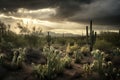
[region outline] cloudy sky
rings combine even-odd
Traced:
[[[85,26],[89,26],[89,22],[91,19],[93,20],[94,28],[96,31],[105,30],[112,30],[110,31],[116,30],[120,28],[120,0],[0,0],[0,20],[3,21],[8,24],[11,24],[17,32],[16,25],[16,23],[22,23],[22,25],[28,26],[29,30],[30,29],[34,26],[37,26],[37,28],[42,28],[44,32],[45,31],[49,31],[59,33],[69,33],[80,34],[85,33]]]

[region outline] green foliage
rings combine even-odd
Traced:
[[[79,52],[81,51],[78,50],[74,51],[75,59],[75,63],[80,63],[82,58],[83,58],[83,55]]]
[[[67,55],[65,57],[61,58],[61,60],[66,68],[71,68],[72,67],[71,63],[72,59]]]
[[[39,65],[39,68],[35,69],[38,71],[36,71],[37,73],[36,74],[40,77],[38,78],[42,78],[44,80],[47,78],[47,79],[51,79],[55,77],[57,73],[58,74],[61,74],[63,71],[65,66],[69,66],[71,62],[71,58],[67,57],[69,56],[62,57],[62,53],[60,51],[56,50],[55,50],[51,45],[49,49],[49,47],[47,48],[48,47],[43,48],[43,53],[47,58],[47,64],[43,65]],[[40,70],[41,72],[42,73],[39,72]],[[47,67],[42,67],[45,66]]]
[[[102,79],[107,80],[115,80],[119,78],[120,76],[119,75],[120,73],[119,68],[116,68],[114,67],[112,62],[110,61],[106,62],[104,61],[105,57],[105,53],[98,50],[94,50],[96,51],[92,51],[92,53],[91,53],[93,56],[95,60],[94,59],[93,63],[90,64],[91,70],[92,70],[99,73],[101,77],[101,80],[104,80]]]
[[[38,64],[40,65],[34,65],[36,64],[32,63],[33,70],[33,74],[38,78],[41,80],[46,80],[47,79],[48,71],[48,65],[44,65]]]
[[[69,55],[73,55],[74,51],[78,50],[79,47],[78,44],[74,43],[73,47],[72,45],[71,47],[69,42],[66,49],[66,53]]]
[[[120,49],[118,48],[117,48],[113,50],[112,55],[115,56],[120,56]]]
[[[85,45],[81,47],[80,50],[80,51],[83,55],[88,56],[90,55],[90,50],[89,45]]]
[[[91,69],[90,65],[88,64],[84,64],[83,67],[84,72],[86,77],[90,74],[92,70]]]
[[[35,73],[39,75],[39,78],[43,78],[41,79],[45,80],[45,76],[49,79],[51,79],[57,75],[55,74],[59,74],[63,72],[64,66],[64,62],[62,62],[61,55],[60,51],[56,50],[55,50],[51,45],[49,49],[49,47],[47,48],[48,47],[43,48],[43,53],[47,58],[47,64],[44,65],[40,65],[38,69],[37,67],[37,73]],[[41,72],[42,73],[39,72],[40,70]],[[47,67],[42,67],[45,66]]]
[[[5,50],[10,50],[15,46],[10,42],[6,42],[2,37],[0,45],[0,49],[4,51]]]
[[[49,33],[48,31],[48,35],[46,37],[48,45],[50,48],[51,41],[52,39],[50,34]]]
[[[113,46],[120,47],[120,37],[119,33],[115,32],[101,32],[100,35],[99,39],[103,39],[108,42],[112,44]]]
[[[109,42],[105,40],[97,40],[94,46],[95,49],[97,49],[105,51],[111,50],[113,47],[113,45]]]
[[[94,50],[96,51],[92,51],[91,53],[95,60],[94,59],[92,66],[93,64],[94,69],[98,71],[99,72],[103,71],[102,70],[102,65],[105,61],[104,60],[105,53],[98,50]]]

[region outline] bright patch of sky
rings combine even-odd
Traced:
[[[79,34],[83,34],[84,35],[86,31],[85,32],[86,25],[89,26],[89,24],[86,24],[74,22],[68,21],[66,20],[60,21],[55,18],[56,12],[56,8],[47,8],[35,10],[30,10],[21,8],[15,13],[10,13],[10,12],[7,14],[1,13],[0,15],[1,21],[5,22],[6,23],[11,25],[12,27],[11,29],[16,32],[19,33],[19,31],[16,24],[19,23],[20,23],[24,26],[29,28],[29,29],[35,26],[37,27],[35,28],[40,28],[44,31],[43,32],[49,31],[57,33],[62,33],[60,34],[65,33]],[[117,29],[109,26],[109,27],[104,25],[104,27],[102,27],[98,25],[94,25],[93,29],[94,28],[98,33],[101,31],[103,31],[107,29],[108,30],[113,31],[117,31]]]

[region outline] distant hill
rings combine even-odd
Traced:
[[[66,37],[72,37],[81,36],[79,35],[70,33],[66,33],[62,34],[61,33],[49,32],[51,36],[56,37],[63,37],[63,35]],[[48,32],[43,32],[43,35],[46,36],[48,35]]]

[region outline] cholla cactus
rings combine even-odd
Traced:
[[[118,48],[116,49],[114,49],[112,55],[115,56],[120,56],[120,49]]]
[[[65,57],[60,60],[64,63],[64,64],[66,68],[71,68],[72,67],[71,64],[72,59],[67,55]]]
[[[38,78],[41,80],[45,80],[47,78],[48,72],[48,65],[47,64],[43,65],[39,64],[40,65],[36,65],[33,63],[32,62],[33,72],[36,76]]]
[[[83,56],[80,52],[81,51],[76,50],[78,51],[74,51],[75,57],[75,61],[76,63],[80,63]]]
[[[12,63],[10,64],[14,65],[18,65],[19,66],[25,59],[25,53],[26,49],[24,48],[25,49],[20,48],[14,51],[14,55],[12,59]]]
[[[94,70],[99,72],[100,73],[104,72],[104,70],[105,70],[107,65],[106,64],[104,60],[105,54],[106,53],[99,51],[101,50],[94,50],[96,51],[92,51],[91,53],[95,60],[93,61],[94,69],[93,67]]]
[[[70,47],[70,48],[72,52],[77,50],[79,47],[77,43],[75,42],[73,46]]]
[[[47,58],[47,65],[46,63],[47,67],[46,70],[47,68],[47,78],[50,79],[56,75],[57,74],[58,74],[62,73],[66,64],[70,65],[71,61],[71,58],[67,56],[63,57],[62,54],[62,52],[58,50],[54,49],[54,47],[50,46],[49,48],[45,47],[43,49],[43,53]],[[39,68],[37,68],[40,72],[41,70],[41,66],[44,66],[42,65],[41,64]],[[37,74],[39,74],[39,76],[43,74],[42,72]],[[43,76],[42,78],[44,78]]]
[[[87,56],[87,54],[88,56],[90,52],[89,45],[85,45],[80,48],[80,52]]]
[[[24,60],[24,56],[23,55],[19,55],[17,58],[17,65],[20,65]]]
[[[91,66],[87,64],[85,64],[83,65],[83,69],[85,73],[86,78],[89,74],[91,74],[92,70],[91,71]]]
[[[68,43],[66,50],[66,52],[68,55],[71,51],[70,47],[70,43]]]
[[[12,61],[11,65],[12,63],[12,65],[16,64],[18,55],[18,52],[16,51],[14,51]]]
[[[93,70],[98,72],[101,76],[102,79],[105,78],[105,80],[117,80],[118,77],[117,74],[120,73],[117,69],[116,67],[115,69],[111,61],[105,62],[105,53],[98,50],[94,51],[93,50],[91,54],[92,54],[94,58],[95,59],[91,65]]]
[[[58,50],[54,49],[54,47],[50,46],[50,48],[49,49],[45,47],[43,50],[43,53],[47,58],[48,72],[48,78],[50,78],[56,74],[54,73],[61,73],[63,71],[64,67],[64,63],[61,59],[62,55],[60,54],[63,53]]]
[[[108,71],[111,72],[113,69],[113,65],[111,61],[110,61],[107,63],[108,67]]]

